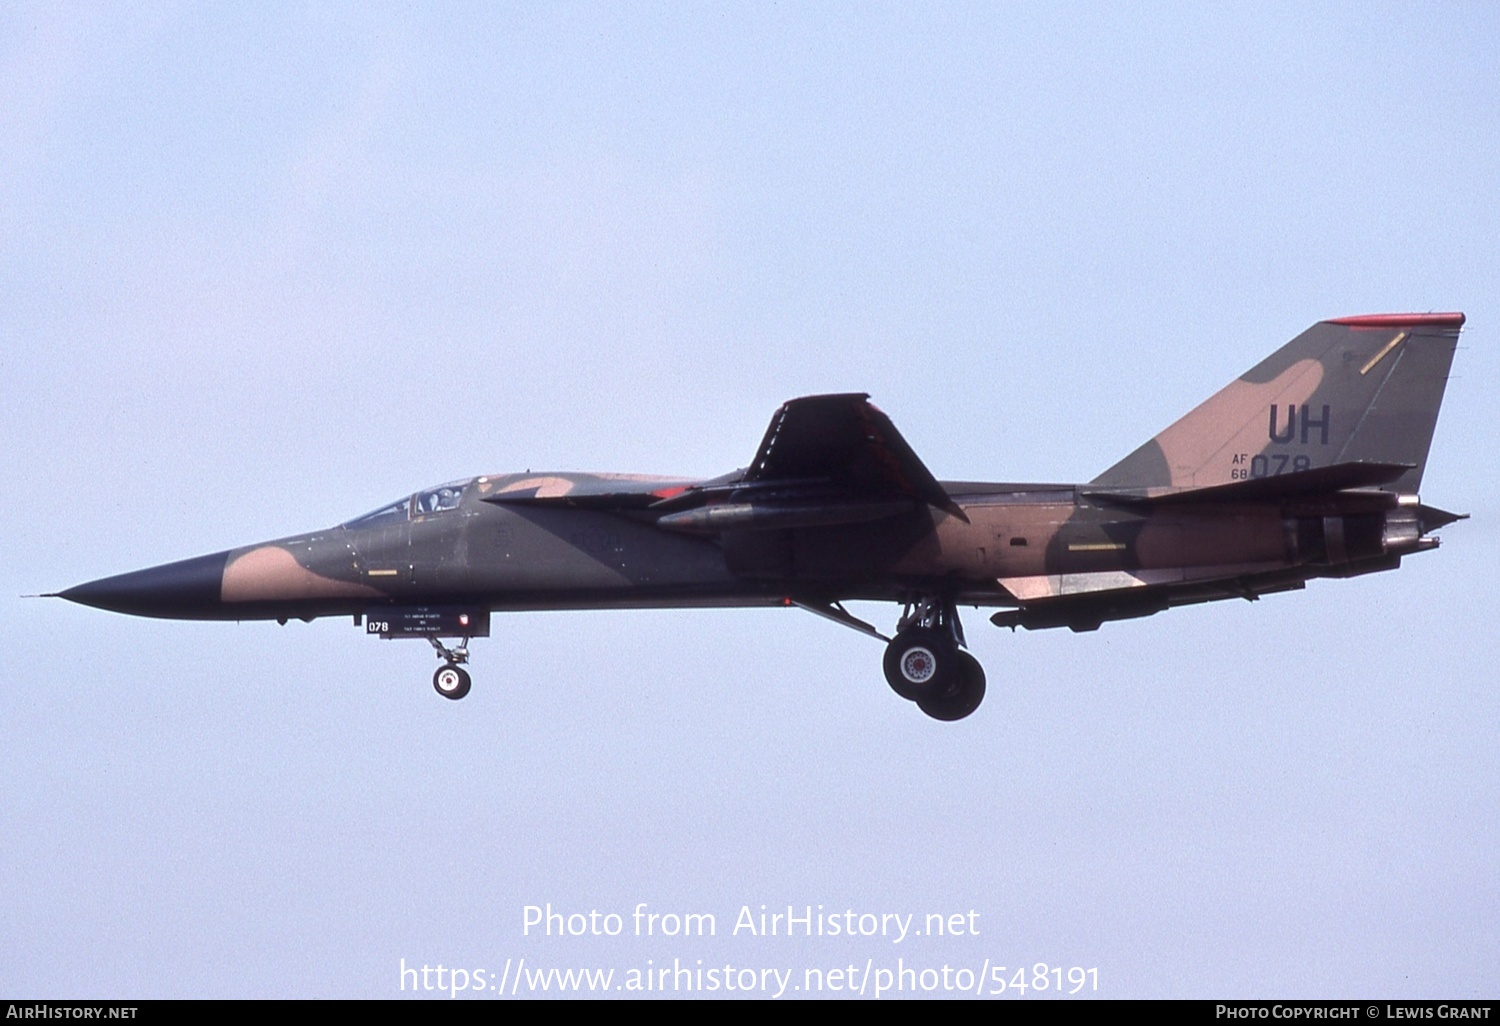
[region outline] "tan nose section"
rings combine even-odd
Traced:
[[[222,579],[222,600],[226,603],[237,603],[347,597],[382,597],[377,589],[362,583],[338,580],[320,575],[302,566],[290,552],[277,546],[263,546],[244,553],[225,566]]]

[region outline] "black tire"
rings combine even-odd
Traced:
[[[950,689],[959,670],[958,651],[952,639],[944,633],[927,628],[913,627],[900,633],[888,644],[883,661],[884,673],[891,688],[903,699],[918,701],[929,695],[938,695]]]
[[[957,671],[954,682],[942,691],[917,699],[917,704],[925,714],[937,720],[950,722],[965,718],[976,710],[983,700],[986,690],[986,679],[981,663],[967,652],[958,652],[957,657]]]
[[[458,666],[450,663],[445,664],[436,671],[433,678],[433,685],[437,693],[450,700],[460,700],[469,693],[471,686],[471,679],[468,673]]]

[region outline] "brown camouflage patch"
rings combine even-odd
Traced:
[[[253,549],[231,560],[225,568],[221,588],[221,602],[292,601],[315,598],[384,597],[382,593],[369,585],[332,579],[304,568],[288,550],[274,546],[266,546]]]
[[[1171,485],[1179,487],[1198,487],[1229,482],[1232,456],[1236,453],[1259,453],[1267,444],[1266,410],[1274,403],[1284,407],[1306,403],[1322,381],[1324,370],[1320,360],[1303,358],[1268,382],[1255,384],[1240,379],[1232,383],[1156,436],[1171,473]]]
[[[496,494],[508,494],[518,492],[535,490],[535,498],[552,498],[565,496],[571,492],[575,482],[559,476],[538,476],[524,478],[510,483],[501,488]]]

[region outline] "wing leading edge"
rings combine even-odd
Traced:
[[[912,498],[967,522],[967,517],[913,451],[886,414],[869,402],[867,393],[849,393],[802,397],[785,402],[773,417],[760,446],[742,481],[748,484],[820,485],[859,500]]]
[[[787,401],[777,410],[751,463],[744,471],[703,482],[604,475],[539,475],[512,482],[482,500],[494,504],[586,508],[651,517],[660,528],[686,533],[708,534],[864,523],[908,513],[923,504],[935,507],[966,523],[969,518],[924,465],[887,416],[860,393],[807,396]]]

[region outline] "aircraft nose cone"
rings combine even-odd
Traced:
[[[229,553],[225,551],[106,578],[79,585],[59,593],[59,597],[78,603],[112,611],[137,615],[176,618],[187,618],[210,615],[221,608],[222,577]]]

